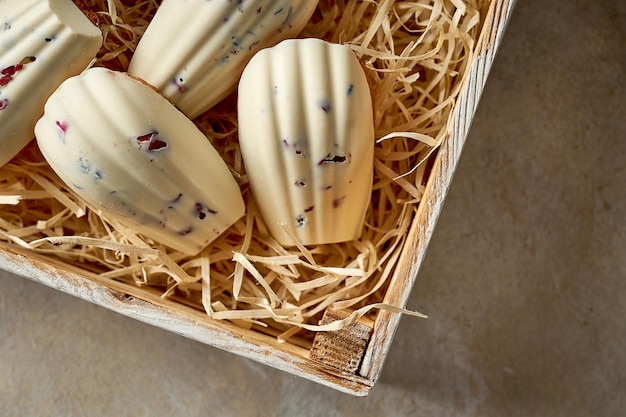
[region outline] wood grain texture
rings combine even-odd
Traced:
[[[250,330],[246,330],[226,322],[213,320],[200,311],[163,298],[158,294],[116,281],[100,279],[97,275],[69,266],[57,260],[0,242],[0,268],[28,278],[124,315],[227,351],[350,394],[363,396],[369,393],[379,376],[400,319],[399,315],[381,311],[376,318],[372,335],[365,351],[356,374],[351,366],[347,371],[311,359],[307,349],[279,342],[275,338]],[[410,231],[408,239],[383,302],[398,306],[404,306],[413,286],[456,168],[477,104],[514,3],[514,0],[494,0],[486,16],[485,24],[477,45],[477,56],[466,79],[458,102],[454,110],[451,128],[439,151],[423,198]]]
[[[372,323],[367,323],[363,320],[359,320],[346,327],[338,331],[317,333],[310,351],[310,358],[314,361],[333,367],[348,373],[355,374],[359,368],[364,354],[372,333]],[[347,318],[351,312],[341,311],[335,311],[327,308],[319,324],[323,325]]]

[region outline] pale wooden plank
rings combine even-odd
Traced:
[[[497,49],[500,43],[509,17],[516,0],[495,0],[490,6],[476,49],[478,54],[471,67],[453,114],[453,123],[446,139],[439,150],[423,199],[419,206],[406,243],[385,297],[384,302],[396,306],[405,306],[416,279],[419,268],[424,258],[428,244],[438,219],[460,157],[462,149]],[[365,353],[359,374],[375,382],[380,375],[383,363],[389,351],[393,337],[399,325],[400,315],[382,311],[377,316],[372,337]]]
[[[213,320],[201,312],[124,283],[108,280],[103,284],[96,275],[77,269],[71,268],[52,258],[45,257],[26,251],[0,244],[0,264],[3,269],[22,276],[124,315],[212,346],[234,353],[297,376],[302,377],[350,394],[364,396],[371,390],[372,384],[367,379],[344,372],[308,359],[308,350],[286,343],[278,343],[277,339],[254,331],[240,328],[227,322]]]

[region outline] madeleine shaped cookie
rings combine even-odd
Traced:
[[[295,37],[303,28],[311,16],[317,4],[317,0],[164,0],[160,6],[141,39],[130,63],[129,72],[154,86],[184,113],[192,119],[212,107],[234,90],[245,65],[259,49],[274,45],[284,39]]]
[[[66,184],[85,200],[105,213],[146,236],[189,255],[196,254],[242,216],[245,209],[239,187],[225,163],[204,135],[192,122],[152,88],[126,74],[102,68],[92,68],[67,80],[54,92],[46,103],[44,115],[36,124],[35,131],[37,142],[48,163]]]
[[[285,40],[274,47],[260,51],[252,59],[244,71],[239,85],[238,114],[240,144],[250,185],[263,217],[272,234],[281,244],[289,246],[294,244],[292,236],[304,245],[340,242],[356,239],[360,236],[371,193],[373,170],[374,133],[371,94],[364,72],[354,53],[344,46],[325,42],[317,39]]]
[[[50,94],[67,78],[83,71],[95,57],[102,44],[102,35],[100,29],[91,22],[71,0],[0,0],[0,166],[5,164],[34,138],[34,125],[43,112],[43,105]]]

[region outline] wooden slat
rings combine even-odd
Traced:
[[[516,0],[495,0],[490,6],[476,49],[478,52],[469,72],[452,116],[453,122],[446,138],[439,150],[423,197],[419,206],[406,243],[385,297],[384,302],[396,306],[405,306],[417,277],[418,270],[424,258],[428,244],[435,227],[459,160],[465,141],[490,69],[514,4]],[[388,353],[394,335],[399,325],[400,315],[381,311],[376,318],[373,334],[365,354],[359,374],[374,382],[379,378],[384,360]]]
[[[317,333],[310,351],[310,358],[314,361],[321,363],[351,374],[355,374],[359,368],[372,332],[372,323],[368,323],[364,319],[360,319],[338,331],[322,332]],[[327,308],[320,323],[322,325],[347,318],[351,312],[341,311],[335,311]]]
[[[309,350],[286,343],[278,343],[277,339],[252,330],[243,329],[225,321],[212,320],[204,313],[130,285],[111,280],[104,281],[96,275],[67,265],[54,259],[0,243],[0,266],[7,271],[17,274],[124,315],[138,320],[250,359],[353,395],[363,396],[368,394],[373,385],[367,379],[312,361],[308,357]]]

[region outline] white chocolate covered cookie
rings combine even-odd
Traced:
[[[356,56],[347,47],[315,39],[285,40],[274,47],[260,51],[252,59],[244,71],[239,85],[238,114],[240,144],[250,185],[263,217],[273,236],[283,245],[294,245],[291,235],[304,245],[347,241],[360,237],[372,187],[374,139],[373,114],[370,90],[363,70]]]
[[[67,78],[83,71],[95,57],[102,44],[102,32],[81,11],[71,0],[0,0],[0,166],[5,164],[34,138],[34,125],[43,112],[43,105],[50,94]]]
[[[50,165],[66,184],[88,202],[127,226],[159,242],[190,255],[196,254],[242,216],[245,209],[240,190],[226,164],[201,131],[184,115],[150,86],[126,74],[102,68],[92,68],[64,82],[46,103],[44,116],[38,121],[35,130],[38,145]]]
[[[160,6],[141,39],[130,63],[129,72],[154,86],[184,113],[192,119],[212,107],[234,90],[245,65],[259,49],[274,45],[284,39],[295,37],[303,28],[311,16],[317,4],[316,0],[164,0]]]

